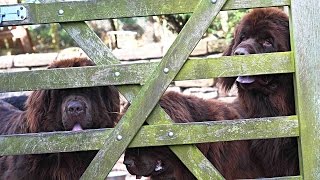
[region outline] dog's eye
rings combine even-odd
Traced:
[[[245,39],[245,35],[243,33],[240,37],[240,41],[244,40]]]
[[[271,47],[273,45],[271,40],[269,39],[267,39],[263,41],[263,46],[266,47]]]

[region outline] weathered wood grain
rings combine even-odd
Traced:
[[[159,63],[157,61],[152,63],[125,64],[123,65],[112,65],[108,66],[104,65],[93,67],[72,68],[62,69],[39,70],[19,72],[4,72],[0,73],[0,92],[13,91],[33,90],[40,89],[55,89],[75,87],[104,86],[102,85],[146,84],[145,83],[148,77]],[[264,74],[283,73],[294,72],[294,61],[291,57],[291,52],[285,52],[283,53],[276,53],[242,56],[223,57],[217,58],[193,59],[187,60],[180,72],[177,75],[174,80],[206,79],[216,77],[225,77],[252,74],[250,75]],[[106,58],[106,64],[108,61]]]
[[[213,122],[209,122],[178,124],[171,124],[171,119],[164,113],[158,113],[162,110],[158,107],[153,117],[148,118],[148,123],[158,122],[156,125],[143,126],[128,147],[172,145],[187,144],[223,141],[228,141],[244,139],[251,139],[285,137],[294,137],[299,135],[299,130],[297,116],[293,116],[239,120]],[[104,129],[88,130],[80,132],[61,132],[39,133],[34,133],[15,135],[0,136],[0,156],[6,155],[33,154],[60,152],[67,152],[89,150],[99,150],[103,145],[105,134],[110,134],[112,130],[111,128]],[[169,131],[174,133],[173,137],[168,136]]]
[[[292,0],[292,32],[293,37],[292,41],[296,65],[296,94],[297,114],[299,115],[300,125],[300,149],[302,154],[301,159],[300,166],[303,179],[320,179],[320,107],[320,85],[319,81],[320,73],[319,63],[320,51],[319,52],[320,46],[319,42],[320,36],[320,25],[319,21],[320,13],[320,4],[318,0],[310,0],[306,1]]]

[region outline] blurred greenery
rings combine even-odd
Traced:
[[[57,24],[45,24],[41,25],[29,26],[29,30],[31,38],[35,47],[35,51],[38,52],[48,52],[57,50],[62,49],[73,46],[78,46],[75,42],[68,34],[65,30],[63,30],[61,26]]]
[[[235,29],[237,24],[239,23],[242,18],[247,12],[248,10],[243,9],[241,10],[228,11],[228,21],[227,21],[229,28],[227,32],[225,32],[225,37],[228,41],[229,40],[233,38],[233,33]],[[219,21],[219,18],[215,20],[213,24],[221,24],[221,21]],[[213,32],[215,29],[219,29],[218,27],[214,28],[213,26]]]
[[[39,25],[29,26],[29,30],[34,46],[35,52],[48,52],[66,48],[71,47],[77,46],[74,40],[69,36],[67,32],[63,30],[59,24],[45,24],[43,25]],[[205,36],[213,35],[217,37],[217,38],[229,40],[232,39],[234,29],[241,19],[243,15],[248,11],[246,10],[235,10],[233,11],[223,12],[219,14],[209,27]],[[103,33],[106,38],[106,32],[112,30],[125,30],[136,31],[140,37],[146,30],[142,27],[149,18],[142,17],[134,17],[132,18],[110,19],[106,21],[102,22],[103,23],[109,22],[111,28],[107,29],[104,27],[100,28],[92,22],[92,27],[95,32],[101,37]],[[183,27],[188,20],[192,14],[177,14],[175,15],[166,15],[158,16],[159,22],[167,27],[171,32],[175,34],[180,32]]]
[[[243,16],[243,15],[248,11],[244,9],[242,10],[237,10],[219,13],[219,14],[214,20],[211,24],[207,31],[206,35],[212,34],[218,37],[219,38],[224,38],[228,40],[232,39],[234,30],[236,26],[240,21]],[[160,16],[161,19],[167,21],[169,30],[170,30],[175,33],[179,33],[185,24],[191,16],[191,14],[180,14],[176,15],[166,15]],[[224,22],[227,27],[223,28],[223,24]]]

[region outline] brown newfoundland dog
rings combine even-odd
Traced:
[[[25,111],[22,111],[8,103],[3,101],[0,104],[0,135],[15,134],[60,131],[77,131],[85,129],[89,129],[113,127],[118,120],[120,100],[118,91],[112,86],[106,86],[104,87],[98,87],[76,88],[65,89],[43,90],[34,91],[27,99]],[[12,180],[27,179],[39,179],[70,180],[79,179],[95,155],[97,151],[88,151],[84,152],[57,153],[30,155],[4,156],[0,157],[0,179]],[[85,58],[80,59],[76,58],[53,63],[48,69],[85,66],[94,66],[93,62]]]
[[[229,90],[235,83],[238,89],[238,97],[234,104],[244,118],[253,118],[295,115],[295,110],[293,80],[292,74],[276,74],[274,75],[240,76],[239,77],[221,78],[220,81],[225,90]],[[289,21],[287,16],[284,12],[277,8],[263,8],[253,10],[243,18],[237,27],[231,44],[224,54],[226,56],[255,54],[264,53],[290,51]],[[256,164],[264,168],[264,177],[270,177],[292,175],[299,175],[299,169],[297,138],[279,138],[277,139],[253,140],[251,143],[251,155]]]
[[[138,178],[142,176],[150,176],[153,180],[158,179],[167,180],[171,179],[180,180],[185,180],[196,179],[168,147],[164,146],[160,147],[154,147],[132,148],[127,149],[125,153],[124,162],[129,172]],[[161,106],[169,116],[173,119],[175,123],[182,123],[208,121],[213,121],[239,119],[240,117],[237,111],[229,105],[216,100],[205,100],[192,96],[188,96],[173,92],[168,92],[161,98],[160,103]],[[235,141],[231,142],[222,142],[197,144],[197,146],[200,150],[211,162],[226,179],[247,178],[255,178],[260,177],[261,172],[259,167],[254,165],[250,160],[249,147],[248,141]]]

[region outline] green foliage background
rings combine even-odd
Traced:
[[[46,24],[44,25],[30,26],[29,29],[32,40],[35,47],[35,52],[45,52],[54,51],[77,45],[71,37],[57,24]],[[222,21],[221,16],[217,16],[217,18],[213,21],[211,25],[207,31],[206,36],[212,34],[218,37],[224,39],[229,40],[233,37],[233,33],[234,29],[240,20],[247,10],[237,10],[233,11],[228,11],[228,17],[227,21],[228,25],[228,31],[223,31],[222,25]],[[174,33],[178,33],[182,28],[189,18],[190,18],[191,14],[178,14],[176,15],[167,15],[159,16],[160,22],[166,20],[167,22],[167,28]],[[125,26],[133,26],[138,23],[137,18],[136,17],[132,18],[124,18],[111,21],[112,22],[117,22],[121,23]],[[102,31],[99,29],[93,29],[100,35],[99,31]],[[117,30],[118,26],[114,26],[117,28],[114,30]],[[147,20],[147,18],[144,19]]]

